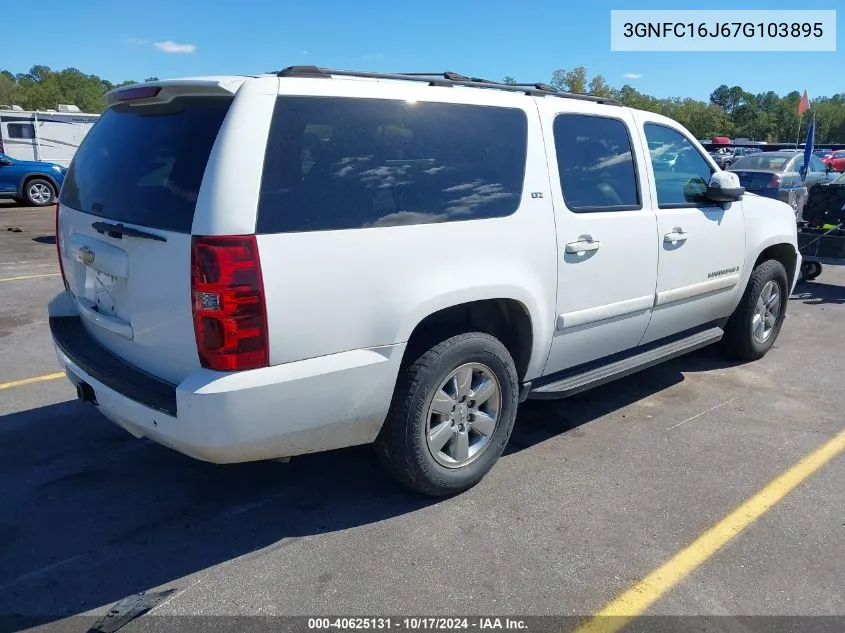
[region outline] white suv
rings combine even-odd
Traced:
[[[372,442],[386,468],[404,484],[434,496],[462,491],[479,481],[502,454],[524,398],[560,398],[720,340],[731,354],[748,360],[762,357],[777,338],[800,265],[793,210],[784,203],[742,192],[735,175],[721,171],[689,132],[672,120],[598,98],[560,93],[545,85],[504,85],[456,75],[396,75],[291,67],[273,75],[155,81],[109,92],[109,107],[84,140],[67,173],[57,210],[57,245],[66,289],[49,304],[49,321],[60,361],[81,397],[135,436],[147,437],[198,459],[221,463],[280,458]]]

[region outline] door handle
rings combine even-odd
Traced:
[[[679,241],[684,241],[689,238],[689,234],[683,231],[682,227],[675,227],[672,232],[668,233],[664,235],[664,241],[668,243],[673,243]]]
[[[598,250],[601,242],[593,240],[591,236],[581,236],[578,241],[565,244],[565,249],[566,253],[573,254]]]

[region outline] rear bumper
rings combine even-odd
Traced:
[[[80,316],[68,313],[67,293],[61,293],[50,305],[50,325],[57,355],[71,382],[87,384],[80,393],[93,397],[95,404],[106,417],[137,437],[146,437],[194,458],[217,463],[232,463],[292,456],[372,442],[379,432],[389,406],[405,344],[355,350],[251,371],[227,373],[198,369],[176,386],[134,368],[101,347],[88,334]]]

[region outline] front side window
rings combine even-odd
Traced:
[[[553,130],[560,182],[566,207],[575,212],[616,211],[641,209],[641,201],[637,173],[628,129],[624,122],[613,118],[587,115],[563,114],[555,118]]]
[[[8,123],[8,134],[9,138],[20,139],[35,139],[35,129],[33,123]]]
[[[819,158],[815,156],[811,156],[809,165],[810,171],[821,172],[826,171],[826,168],[824,164]]]
[[[279,96],[273,115],[262,178],[257,225],[258,233],[279,233],[383,227],[503,217],[515,212],[521,203],[527,148],[527,117],[521,109],[455,104],[376,99]]]
[[[711,166],[689,140],[678,131],[660,124],[646,123],[644,129],[650,150],[650,157],[655,176],[658,204],[660,208],[695,205],[708,203],[705,196],[712,172]],[[744,157],[741,162],[749,159]]]

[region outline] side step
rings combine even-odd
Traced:
[[[534,388],[528,395],[528,399],[555,399],[564,398],[599,385],[604,384],[712,344],[718,342],[725,335],[721,327],[713,327],[685,338],[673,341],[609,364],[593,368],[561,379],[555,382]]]

